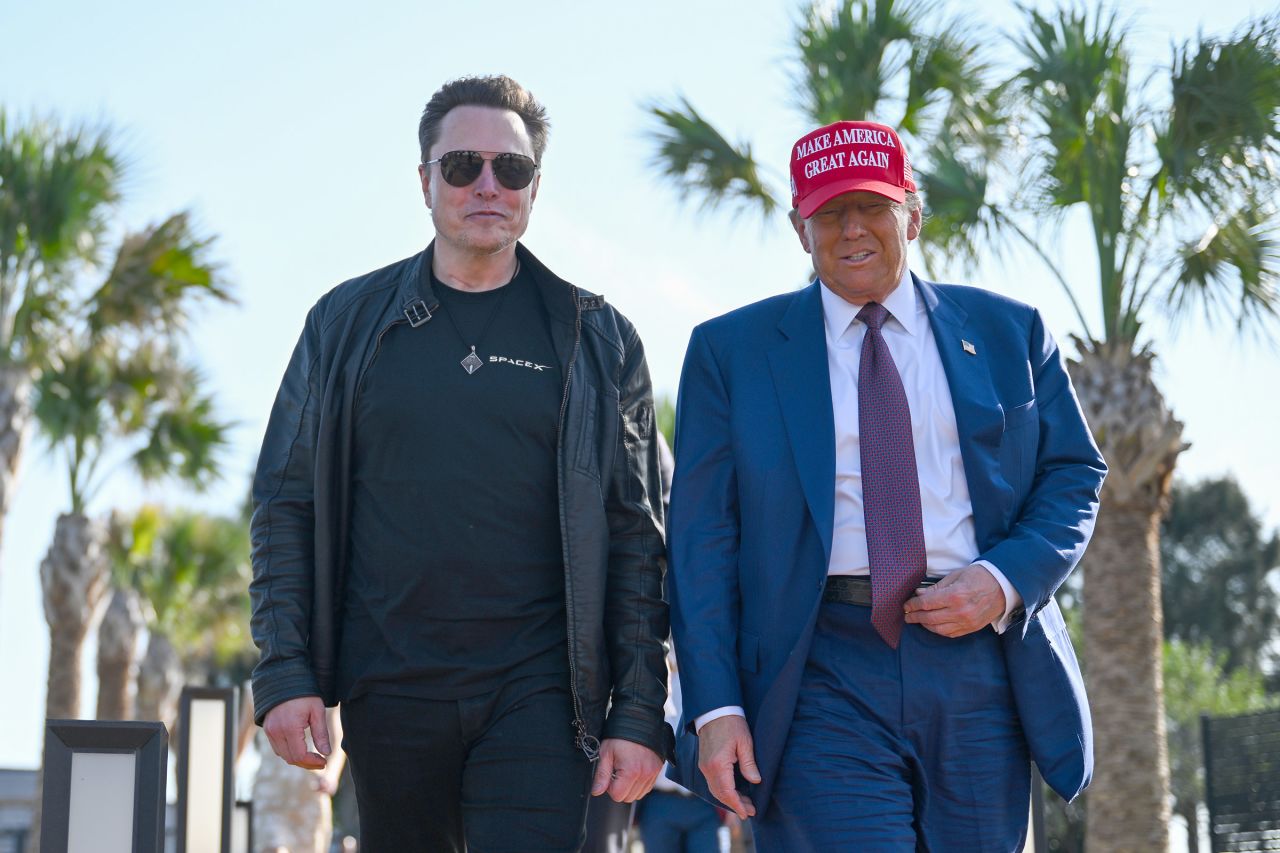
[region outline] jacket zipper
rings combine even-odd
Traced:
[[[575,307],[575,339],[567,369],[559,415],[558,466],[557,476],[561,499],[562,551],[565,563],[568,654],[570,674],[570,691],[574,712],[575,746],[583,751],[588,760],[595,761],[599,753],[599,740],[587,732],[577,685],[577,672],[574,652],[575,642],[575,630],[572,612],[573,608],[572,575],[570,570],[569,539],[564,528],[563,479],[563,440],[565,417],[574,367],[580,350],[581,334],[581,307],[576,286],[572,286],[571,291]],[[371,365],[380,351],[383,339],[392,327],[409,321],[397,318],[386,325],[379,333],[375,343],[375,349],[366,366]],[[358,384],[363,385],[363,376]]]
[[[588,733],[578,691],[575,652],[575,625],[573,617],[573,591],[568,532],[565,528],[564,507],[564,426],[574,366],[580,349],[582,310],[576,286],[571,286],[571,292],[575,307],[575,339],[566,373],[559,418],[559,433],[557,445],[558,461],[557,471],[562,532],[562,549],[565,565],[567,638],[570,675],[570,690],[574,713],[572,724],[576,731],[575,746],[583,751],[589,761],[595,761],[599,753],[599,740]]]

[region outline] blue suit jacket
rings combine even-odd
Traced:
[[[765,300],[699,325],[692,334],[681,379],[676,430],[676,468],[669,523],[672,624],[684,691],[677,780],[709,797],[696,763],[696,741],[690,723],[703,713],[730,704],[745,708],[763,781],[750,791],[758,810],[766,808],[791,720],[827,573],[833,534],[835,443],[830,387],[819,283]],[[1023,598],[1027,616],[1002,636],[1017,707],[1032,755],[1047,783],[1069,800],[1089,782],[1093,762],[1090,718],[1079,669],[1053,594],[1079,560],[1091,535],[1106,468],[1081,413],[1058,349],[1033,308],[980,289],[914,281],[926,308],[952,394],[964,466],[971,496],[979,555],[999,567]]]

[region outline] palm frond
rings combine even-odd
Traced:
[[[183,212],[171,216],[159,224],[126,236],[121,243],[112,268],[105,281],[90,299],[88,321],[91,333],[96,335],[111,327],[139,331],[155,329],[172,334],[182,330],[197,304],[205,298],[226,302],[234,301],[220,267],[207,258],[212,239],[195,236],[188,213]]]
[[[173,476],[202,489],[215,480],[230,426],[214,419],[212,399],[200,393],[201,378],[181,360],[181,354],[165,339],[148,339],[135,346],[126,346],[113,337],[98,337],[65,346],[37,381],[34,413],[39,430],[51,448],[60,448],[66,453],[74,503],[81,508],[99,491],[108,474],[98,472],[103,459],[128,457],[144,481]]]
[[[1238,329],[1275,318],[1280,311],[1280,239],[1274,212],[1254,203],[1240,208],[1231,216],[1212,226],[1197,241],[1184,243],[1171,264],[1166,306],[1175,317],[1185,315],[1198,304],[1209,321],[1219,320],[1224,316],[1233,317]]]
[[[118,201],[125,163],[115,151],[112,131],[83,125],[62,129],[51,121],[31,120],[24,124],[12,123],[0,109],[0,250],[15,255],[28,250],[36,250],[45,261],[54,264],[67,257],[84,257],[103,230],[103,208]]]
[[[45,364],[49,362],[52,352],[61,343],[60,339],[66,332],[68,318],[72,316],[70,297],[73,285],[60,270],[40,280],[30,282],[24,292],[12,320],[11,328],[14,338],[22,342],[25,357],[28,363]]]
[[[1037,120],[1033,131],[1047,151],[1046,168],[1040,192],[1046,205],[1067,206],[1081,202],[1100,203],[1105,195],[1117,193],[1126,170],[1131,123],[1127,118],[1129,60],[1123,46],[1126,33],[1115,14],[1090,16],[1084,9],[1062,9],[1052,17],[1027,8],[1028,30],[1016,44],[1026,63],[1017,79]]]
[[[0,358],[35,362],[32,352],[41,348],[25,336],[44,330],[37,326],[14,323],[19,306],[31,304],[32,291],[54,282],[66,286],[71,279],[59,275],[73,262],[95,262],[109,209],[119,200],[126,164],[116,152],[111,130],[84,125],[61,128],[55,122],[34,119],[18,122],[0,109]]]
[[[232,623],[242,622],[247,611],[247,589],[250,576],[248,530],[234,518],[216,517],[188,511],[166,512],[152,506],[143,506],[133,518],[121,521],[121,536],[113,538],[110,554],[116,576],[140,593],[149,606],[149,625],[161,630],[178,645],[183,655],[204,653],[235,638]]]
[[[755,208],[766,217],[779,209],[780,203],[765,185],[749,145],[734,146],[683,97],[678,105],[649,104],[646,109],[658,122],[650,134],[658,149],[653,159],[654,165],[676,188],[682,199],[700,196],[703,207],[709,209],[724,205],[741,210]]]
[[[169,476],[176,477],[202,490],[219,477],[219,456],[227,445],[230,425],[215,418],[212,398],[198,394],[194,381],[180,397],[161,407],[150,424],[147,442],[132,457],[135,468],[145,481]]]
[[[843,0],[835,9],[829,10],[816,1],[807,9],[797,27],[795,42],[798,49],[799,69],[793,77],[793,90],[800,108],[813,124],[823,125],[842,120],[865,120],[877,115],[891,81],[902,68],[902,60],[890,61],[896,44],[905,45],[921,34],[921,22],[929,17],[934,3],[896,0]]]
[[[1276,156],[1280,153],[1280,134],[1276,122],[1280,111],[1280,14],[1247,23],[1242,31],[1228,39],[1201,37],[1176,49],[1170,72],[1172,102],[1166,122],[1158,128],[1156,144],[1161,163],[1160,193],[1191,193],[1202,197],[1208,205],[1215,206],[1245,185],[1277,180]]]
[[[1002,89],[991,87],[988,81],[992,70],[984,55],[984,40],[972,26],[959,19],[944,21],[937,35],[919,34],[913,39],[908,66],[908,80],[905,110],[899,126],[902,131],[918,136],[933,128],[925,128],[926,117],[936,105],[945,102],[944,119],[937,131],[957,138],[964,143],[985,146],[996,140],[1003,128],[999,99]]]
[[[95,353],[76,352],[65,355],[43,372],[35,385],[34,414],[41,433],[52,449],[67,443],[96,446],[101,443],[103,436],[110,432],[110,424],[102,402],[109,393],[112,381],[110,365]]]
[[[184,363],[172,343],[162,338],[144,339],[135,347],[120,352],[112,363],[112,383],[103,400],[109,407],[121,434],[133,436],[146,432],[151,421],[164,406],[177,405],[198,380],[196,373]]]
[[[90,480],[100,461],[103,448],[115,428],[103,402],[109,392],[112,380],[110,363],[97,352],[72,351],[60,353],[58,359],[41,372],[35,384],[34,418],[39,431],[52,451],[61,450],[65,457],[72,511],[81,513],[94,490]]]
[[[1124,46],[1127,29],[1114,13],[1092,12],[1080,6],[1047,15],[1027,8],[1028,29],[1017,45],[1026,63],[1017,78],[1034,120],[1029,126],[1032,143],[1040,151],[1036,180],[1028,199],[1039,208],[1063,208],[1082,203],[1088,212],[1097,254],[1105,340],[1126,336],[1127,326],[1121,322],[1127,300],[1123,245],[1134,195],[1130,172],[1137,100],[1129,84],[1130,60]]]
[[[931,269],[958,267],[972,269],[978,262],[981,253],[1000,242],[993,240],[994,220],[988,194],[988,177],[985,169],[963,157],[951,141],[939,138],[928,152],[929,170],[916,176],[927,203],[927,223],[921,234],[920,245]]]

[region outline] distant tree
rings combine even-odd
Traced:
[[[111,476],[129,468],[145,481],[171,477],[201,488],[217,475],[217,454],[226,443],[227,426],[214,419],[212,400],[201,392],[199,375],[184,360],[179,333],[196,305],[207,299],[230,299],[218,270],[205,258],[209,241],[194,236],[187,215],[178,214],[157,225],[124,237],[104,281],[88,296],[79,312],[63,315],[61,337],[48,348],[46,364],[36,382],[33,411],[38,428],[53,454],[63,458],[70,494],[70,508],[57,519],[53,541],[39,569],[51,644],[45,716],[52,718],[79,717],[80,653],[86,634],[101,614],[109,579],[106,526],[89,515],[89,503]],[[38,823],[28,849],[38,849]]]
[[[1230,476],[1174,485],[1169,509],[1162,524],[1161,545],[1166,638],[1163,669],[1166,698],[1167,742],[1175,813],[1187,820],[1189,851],[1197,851],[1196,810],[1204,798],[1199,715],[1230,715],[1260,709],[1268,701],[1263,673],[1271,660],[1265,652],[1280,640],[1280,601],[1269,579],[1280,570],[1280,537],[1263,538],[1261,523],[1236,481]],[[1066,853],[1083,852],[1085,817],[1089,794],[1072,804],[1047,799],[1050,849]],[[1080,614],[1078,605],[1065,609],[1073,642],[1079,643]],[[1090,661],[1082,656],[1081,665],[1087,670]]]
[[[119,199],[125,166],[108,130],[80,125],[61,127],[56,122],[35,119],[19,121],[0,107],[0,533],[16,487],[18,469],[32,416],[31,397],[33,383],[39,379],[50,349],[63,335],[74,300],[77,274],[100,262],[109,215]]]
[[[1088,285],[1101,305],[1100,325],[1083,316],[1071,373],[1082,407],[1110,469],[1092,544],[1083,564],[1084,636],[1097,756],[1087,828],[1087,849],[1112,851],[1163,850],[1168,846],[1169,780],[1163,701],[1159,525],[1183,443],[1182,428],[1153,381],[1154,342],[1144,324],[1156,311],[1178,319],[1202,311],[1207,318],[1272,333],[1280,298],[1277,286],[1280,258],[1274,221],[1280,176],[1273,164],[1280,151],[1280,16],[1245,21],[1231,36],[1204,36],[1173,46],[1168,64],[1155,75],[1137,72],[1129,45],[1132,32],[1114,11],[1077,5],[1051,10],[1026,9],[1026,26],[1016,38],[1022,66],[1012,82],[1013,94],[1023,100],[1015,130],[1021,152],[1013,215],[1059,227],[1073,211],[1090,231],[1093,261],[1051,265],[1067,292]]]
[[[1275,584],[1280,581],[1280,534],[1264,535],[1262,523],[1236,481],[1229,476],[1192,483],[1178,483],[1173,486],[1171,504],[1161,525],[1161,552],[1166,639],[1207,646],[1223,657],[1223,670],[1274,671],[1277,663],[1277,645],[1280,641],[1280,595]]]
[[[149,636],[148,648],[140,661],[136,661],[139,718],[173,723],[179,691],[185,682],[239,684],[248,673],[254,651],[247,629],[249,614],[248,584],[251,577],[248,527],[244,519],[183,511],[167,512],[149,505],[130,517],[117,517],[109,551],[115,586],[138,595]],[[129,690],[128,684],[112,683],[111,690]]]
[[[674,447],[675,403],[669,395],[659,395],[656,401],[656,421],[658,429],[667,441],[669,446]]]
[[[216,475],[216,453],[225,443],[226,426],[213,419],[211,399],[201,394],[199,377],[183,361],[172,332],[178,329],[197,301],[205,297],[228,298],[212,267],[202,258],[207,242],[193,238],[185,216],[180,214],[153,228],[125,237],[104,283],[90,296],[80,319],[68,318],[61,340],[49,350],[47,363],[36,385],[34,413],[41,436],[66,465],[71,506],[58,522],[54,540],[40,570],[52,643],[48,716],[78,717],[79,648],[107,589],[106,529],[88,516],[88,504],[122,462],[147,481],[172,476],[202,488]]]
[[[1208,643],[1190,643],[1175,639],[1165,643],[1164,672],[1171,786],[1174,798],[1174,811],[1185,819],[1187,826],[1187,848],[1190,853],[1199,853],[1198,810],[1205,798],[1201,722],[1201,715],[1228,716],[1251,712],[1280,704],[1276,699],[1267,696],[1262,675],[1255,668],[1244,666],[1232,669],[1226,665],[1227,655],[1211,648]]]
[[[96,718],[100,720],[127,720],[136,718],[136,699],[140,641],[145,624],[142,602],[136,591],[113,584],[102,618],[98,625],[97,648],[98,693]]]

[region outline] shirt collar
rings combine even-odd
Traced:
[[[897,287],[887,296],[882,304],[905,331],[913,336],[917,333],[919,320],[917,315],[918,299],[909,269],[906,269]],[[861,307],[848,302],[833,292],[819,278],[825,325],[832,341],[838,341],[853,321]]]

